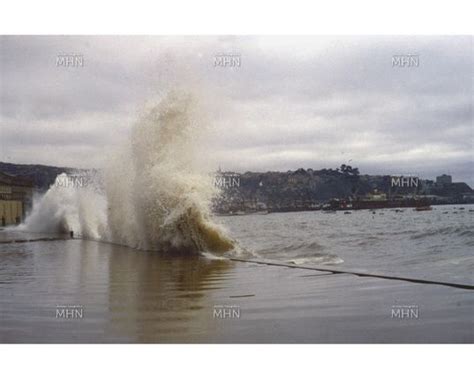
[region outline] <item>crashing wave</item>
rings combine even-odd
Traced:
[[[187,93],[172,92],[146,113],[132,129],[130,144],[119,151],[108,163],[102,172],[100,178],[89,178],[87,186],[66,186],[59,184],[71,178],[66,174],[61,174],[43,197],[35,203],[32,212],[20,228],[24,230],[60,233],[74,231],[75,235],[117,243],[140,249],[151,250],[169,250],[222,253],[234,249],[234,242],[226,236],[225,231],[211,220],[210,207],[217,190],[210,179],[210,166],[198,141],[201,133],[205,128],[195,97]]]

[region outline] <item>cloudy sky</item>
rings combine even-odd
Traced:
[[[473,54],[472,37],[388,37],[252,37],[0,37],[0,161],[80,167],[100,167],[110,147],[128,141],[130,129],[145,107],[173,88],[191,89],[200,96],[212,130],[207,141],[213,160],[225,170],[258,171],[337,167],[344,162],[360,168],[361,173],[378,174],[413,174],[430,179],[444,172],[453,175],[453,179],[474,185],[473,160]],[[215,55],[232,53],[240,55],[241,67],[215,67]],[[83,56],[83,67],[57,66],[57,56],[66,53]],[[393,55],[417,55],[420,65],[409,67],[393,66]]]

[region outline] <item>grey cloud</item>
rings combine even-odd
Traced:
[[[333,167],[351,159],[363,171],[374,173],[418,170],[420,174],[432,177],[448,169],[457,180],[466,180],[472,185],[472,130],[472,36],[428,37],[376,36],[340,37],[108,37],[0,37],[0,85],[1,145],[0,158],[61,165],[66,158],[69,165],[94,164],[93,157],[100,154],[101,147],[124,140],[140,106],[176,86],[201,88],[203,103],[207,106],[214,131],[208,142],[216,160],[225,168],[243,170],[283,170],[301,167]],[[214,54],[230,52],[241,54],[242,66],[234,69],[214,67]],[[56,55],[62,52],[84,54],[84,67],[73,69],[56,66]],[[420,67],[408,68],[392,67],[392,55],[419,54]],[[69,154],[48,155],[45,146],[56,145]]]

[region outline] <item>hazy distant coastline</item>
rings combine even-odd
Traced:
[[[222,189],[221,195],[214,203],[214,210],[218,213],[225,213],[265,211],[273,212],[284,211],[312,210],[318,209],[325,203],[332,199],[351,199],[376,193],[407,197],[411,196],[424,197],[428,198],[432,204],[455,204],[474,203],[474,191],[465,182],[437,183],[435,179],[417,178],[413,180],[400,181],[389,174],[373,175],[360,174],[358,169],[343,165],[336,169],[298,169],[294,171],[278,172],[249,172],[241,173],[219,170],[216,174],[215,184]],[[19,164],[0,162],[0,171],[10,175],[31,177],[37,191],[44,192],[53,184],[57,176],[62,173],[73,174],[86,173],[91,171],[66,167],[60,167],[30,164]]]

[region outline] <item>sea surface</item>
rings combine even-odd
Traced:
[[[0,230],[0,245],[0,343],[79,342],[315,342],[474,342],[473,327],[474,292],[470,290],[371,278],[233,261],[219,257],[144,251],[107,243],[63,238],[65,236]],[[408,209],[398,212],[388,210],[325,213],[321,212],[279,213],[264,215],[224,216],[215,218],[252,258],[299,265],[354,269],[473,284],[474,256],[474,205],[436,206],[433,211],[419,212]],[[416,306],[417,319],[393,320],[392,306]],[[66,318],[61,309],[79,310]],[[233,310],[229,317],[218,311],[223,307]]]
[[[406,274],[450,280],[474,282],[474,205],[445,205],[433,207],[433,211],[416,211],[412,208],[369,210],[359,210],[346,214],[342,211],[327,213],[319,211],[311,212],[274,213],[266,215],[255,215],[222,217],[222,223],[226,225],[231,235],[239,241],[241,245],[259,257],[299,264],[328,264],[380,272]]]

